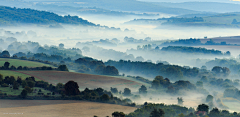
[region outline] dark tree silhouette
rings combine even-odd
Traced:
[[[150,114],[150,117],[164,117],[164,113],[165,114],[163,110],[162,109],[156,110],[158,109],[154,109]]]
[[[147,94],[147,90],[146,86],[142,85],[140,89],[139,87],[139,94]]]
[[[70,96],[71,95],[78,95],[80,92],[78,88],[80,87],[78,86],[77,82],[72,81],[68,81],[64,86],[65,92],[65,94]]]
[[[26,98],[27,96],[28,91],[25,89],[23,89],[20,95],[22,98]]]
[[[124,91],[123,95],[124,94],[126,96],[130,96],[131,94],[131,90],[129,88],[125,88]]]
[[[6,69],[9,69],[10,63],[9,62],[5,62],[4,65],[5,70]]]
[[[200,104],[202,105],[198,105],[197,110],[200,111],[204,111],[208,113],[209,109],[209,106],[204,104]]]
[[[115,112],[111,114],[113,115],[111,116],[116,117],[125,117],[125,114],[122,112]]]
[[[63,71],[68,71],[68,69],[66,65],[60,65],[58,68],[58,70]]]

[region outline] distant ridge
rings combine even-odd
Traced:
[[[13,8],[5,6],[0,6],[0,25],[7,25],[26,24],[60,24],[58,23],[65,24],[83,25],[86,26],[97,26],[97,25],[88,21],[78,17],[79,16],[69,16],[71,15],[65,16],[60,16],[54,13],[49,12],[45,11],[40,11],[27,8],[28,9],[15,8],[15,7]]]

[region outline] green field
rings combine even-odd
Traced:
[[[7,70],[0,70],[0,74],[4,75],[3,76],[4,79],[6,76],[13,76],[17,79],[18,77],[22,77],[20,78],[24,79],[28,77],[30,77],[32,76],[21,73],[13,71]],[[39,79],[35,78],[36,81],[41,81]]]
[[[12,88],[8,87],[1,87],[0,85],[0,92],[5,93],[7,93],[7,95],[20,95],[23,89],[20,85],[19,88],[20,89],[14,90]],[[37,89],[37,92],[35,93],[31,92],[33,93],[28,93],[28,96],[33,96],[37,95],[38,90],[41,89],[42,93],[45,93],[43,94],[47,95],[47,93],[51,93],[51,91],[45,90],[43,88],[35,87],[34,86],[33,90]]]
[[[50,65],[38,62],[24,60],[14,59],[4,58],[0,58],[0,66],[3,66],[5,62],[9,62],[11,67],[12,65],[16,67],[20,66],[25,67],[23,66],[32,67],[38,67],[47,66],[51,67],[49,66],[53,67]]]

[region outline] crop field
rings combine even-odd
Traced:
[[[140,88],[143,83],[141,83],[129,80],[119,78],[115,77],[105,76],[98,75],[84,74],[71,72],[55,71],[17,71],[17,72],[29,75],[39,79],[56,85],[58,83],[65,83],[69,81],[70,80],[72,80],[78,83],[80,89],[91,88],[98,88],[100,87],[107,90],[108,89],[110,89],[110,87],[115,87],[120,89],[129,88],[133,88],[137,89]]]
[[[12,65],[16,67],[20,66],[25,67],[23,66],[32,67],[37,67],[48,66],[52,66],[50,65],[38,62],[23,60],[15,59],[1,58],[0,59],[0,66],[3,66],[5,62],[9,62],[11,67]]]
[[[22,77],[20,78],[24,79],[28,77],[32,77],[31,76],[21,73],[15,71],[5,70],[0,70],[0,74],[2,74],[4,78],[7,76],[13,76],[17,79],[18,77]]]
[[[100,103],[92,102],[77,101],[69,100],[0,100],[1,105],[0,106],[0,116],[3,117],[32,117],[34,114],[34,117],[86,117],[92,117],[95,115],[102,117],[110,116],[111,117],[111,115],[114,111],[118,111],[126,113],[126,114],[134,111],[136,108],[132,107],[117,105]]]

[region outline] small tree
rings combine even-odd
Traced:
[[[116,117],[125,117],[125,114],[122,112],[115,112],[111,114],[113,115],[111,116]]]
[[[26,98],[28,93],[29,92],[25,89],[23,89],[20,95],[22,98]]]
[[[13,85],[13,89],[18,89],[19,85],[17,82],[14,82]]]
[[[110,99],[110,97],[106,94],[104,94],[100,97],[101,101],[109,101]]]
[[[132,95],[131,94],[131,90],[129,88],[125,88],[124,91],[123,95],[128,96]]]
[[[9,69],[10,63],[9,62],[5,62],[4,65],[5,70],[6,69]]]
[[[206,102],[212,102],[213,100],[213,96],[212,95],[208,95],[206,99]]]
[[[60,65],[58,68],[58,70],[63,71],[69,71],[66,65]]]
[[[178,103],[179,105],[183,105],[183,101],[184,102],[181,96],[181,98],[178,97],[177,100],[178,98]]]
[[[139,94],[147,94],[147,89],[145,85],[142,85],[140,89],[139,87]]]

